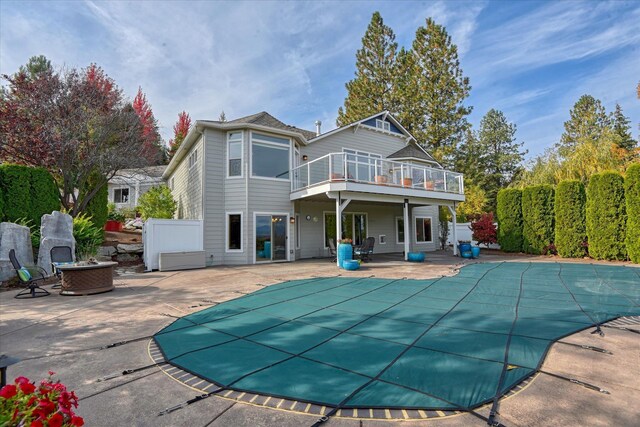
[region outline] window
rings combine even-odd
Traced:
[[[380,162],[377,160],[382,158],[382,156],[377,154],[359,151],[343,148],[347,167],[347,173],[350,180],[373,182],[376,174],[376,164]]]
[[[227,252],[238,252],[242,251],[242,213],[227,213],[227,237],[226,248]]]
[[[290,158],[290,140],[257,133],[252,133],[251,137],[252,147],[252,176],[285,180],[289,180]]]
[[[129,199],[129,188],[120,188],[114,190],[114,203],[128,203]]]
[[[198,157],[198,150],[196,149],[189,157],[188,161],[189,163],[189,168],[191,168],[197,163]]]
[[[399,244],[403,244],[404,242],[404,221],[403,217],[396,217],[396,243]]]
[[[341,226],[342,232],[342,239],[352,239],[354,245],[362,245],[367,237],[367,214],[355,213],[343,213]],[[324,241],[325,247],[328,247],[328,242],[331,238],[336,244],[336,232],[335,213],[325,212],[324,217]]]
[[[227,148],[228,158],[227,177],[242,177],[242,168],[243,146],[243,141],[242,132],[232,132],[228,134],[228,144]]]
[[[386,131],[390,131],[390,123],[386,121],[378,119],[376,119],[376,127],[380,129],[382,129]]]
[[[432,242],[432,219],[429,217],[415,217],[416,229],[416,243],[423,243]]]

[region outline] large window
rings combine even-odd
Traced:
[[[287,180],[289,179],[290,159],[290,140],[266,135],[258,133],[252,133],[251,141],[252,151],[252,176],[259,177]]]
[[[228,158],[227,177],[242,177],[242,168],[243,146],[243,141],[242,132],[232,132],[228,134],[228,144],[227,148]]]
[[[354,245],[362,245],[367,237],[367,215],[360,213],[343,213],[341,227],[342,231],[342,235],[341,239],[351,239]],[[328,247],[328,242],[330,238],[333,242],[337,244],[336,238],[336,214],[327,212],[324,215],[324,226],[325,236],[324,241],[325,247]]]
[[[226,249],[228,252],[237,251],[242,251],[242,213],[227,213],[227,234]]]
[[[128,203],[129,199],[129,189],[128,187],[126,188],[119,188],[114,190],[114,203]]]
[[[197,163],[198,159],[198,149],[194,150],[192,154],[189,156],[188,161],[189,168],[191,168]]]
[[[429,217],[415,217],[416,229],[416,243],[423,243],[432,242],[432,219]]]
[[[402,217],[396,217],[396,243],[399,244],[403,244],[404,242],[404,218]]]

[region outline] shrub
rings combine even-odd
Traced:
[[[39,228],[41,224],[41,219],[44,214],[49,214],[60,209],[61,205],[58,188],[53,178],[48,171],[42,168],[30,168],[31,174],[30,185],[31,183],[32,207],[32,214],[30,218],[33,222],[35,226]]]
[[[22,226],[28,227],[30,231],[30,237],[32,245],[32,250],[34,251],[34,255],[37,254],[37,250],[40,244],[40,228],[34,224],[32,220],[25,218],[19,218],[13,222]]]
[[[158,186],[154,186],[139,198],[137,210],[140,212],[142,218],[145,220],[149,218],[164,218],[168,219],[173,218],[177,206],[175,201],[172,196],[171,191],[166,185],[162,185]]]
[[[497,201],[498,239],[501,249],[506,252],[519,252],[522,250],[523,238],[522,233],[523,229],[522,208],[522,191],[514,188],[503,189],[498,192]]]
[[[523,249],[525,253],[540,254],[545,253],[545,248],[554,242],[554,188],[550,185],[539,185],[524,188],[522,195],[523,237]]]
[[[105,183],[96,193],[92,199],[88,203],[83,211],[87,216],[91,218],[91,222],[99,229],[103,229],[108,217],[108,189]],[[85,193],[92,191],[94,187],[94,183],[100,181],[95,177],[91,177],[89,180],[89,185],[91,189],[87,190]]]
[[[579,180],[566,180],[559,183],[556,189],[555,200],[555,246],[560,256],[569,258],[584,257],[586,254],[586,244],[587,240],[586,227],[586,194],[584,186]]]
[[[21,218],[32,219],[33,215],[32,209],[32,205],[30,177],[30,171],[28,167],[10,164],[5,164],[0,167],[2,170],[2,181],[0,184],[0,191],[4,196],[4,205],[5,221],[14,222]]]
[[[626,228],[626,247],[631,261],[636,264],[640,263],[640,164],[637,163],[630,166],[626,171],[625,184],[625,194],[627,219]]]
[[[616,172],[605,172],[591,176],[587,189],[586,219],[589,253],[594,259],[623,260],[627,258],[625,243],[626,213],[623,176]]]
[[[497,243],[497,230],[492,212],[480,215],[482,216],[476,221],[471,223],[470,227],[472,231],[472,238],[480,244],[485,244],[487,247],[491,244]]]
[[[83,213],[73,218],[73,235],[76,241],[76,255],[78,259],[83,260],[95,256],[99,247],[103,241],[104,234],[102,229],[95,226],[90,217]]]

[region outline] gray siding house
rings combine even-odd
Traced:
[[[368,237],[375,237],[375,253],[395,253],[435,250],[438,244],[438,205],[448,206],[455,217],[455,204],[464,201],[463,176],[458,173],[445,170],[416,141],[390,113],[384,112],[326,133],[320,133],[320,123],[316,122],[317,132],[312,132],[287,125],[265,112],[229,121],[196,121],[163,175],[178,204],[176,218],[203,220],[203,242],[208,265],[250,264],[329,256],[329,239],[336,241],[336,236],[352,239],[357,246]]]
[[[166,168],[165,164],[159,166],[152,166],[136,169],[123,169],[118,171],[108,182],[108,201],[115,204],[116,208],[136,208],[139,198],[151,188],[164,183],[162,176]]]

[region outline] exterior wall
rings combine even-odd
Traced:
[[[200,137],[173,172],[168,180],[170,186],[172,185],[172,193],[177,203],[176,219],[203,219],[202,187],[204,155],[203,148],[204,144],[202,136]],[[188,159],[194,150],[198,150],[198,162],[191,168],[189,168]]]
[[[220,265],[225,263],[225,253],[224,249],[225,229],[224,203],[225,185],[224,174],[226,173],[223,167],[225,158],[224,149],[226,138],[226,134],[222,132],[208,129],[204,132],[204,176],[205,181],[204,202],[204,219],[203,223],[204,233],[204,247],[207,265]]]
[[[135,208],[138,203],[138,199],[152,187],[162,184],[162,180],[146,183],[148,182],[140,182],[138,185],[138,193],[136,198],[136,182],[122,183],[108,183],[108,201],[115,204],[117,209],[128,208]],[[129,188],[129,198],[127,203],[115,203],[115,198],[114,194],[115,190],[122,188]]]
[[[353,128],[349,128],[315,142],[310,143],[309,145],[301,148],[301,155],[307,155],[310,161],[317,159],[327,154],[335,152],[342,152],[343,147],[381,155],[385,157],[403,148],[406,144],[406,140],[402,137],[398,137],[385,133],[361,127],[354,133]]]

